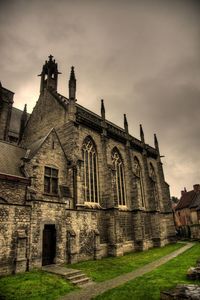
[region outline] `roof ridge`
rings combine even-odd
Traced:
[[[56,91],[57,90],[49,89],[48,88],[48,92],[54,97],[55,97],[55,98],[66,110],[67,105],[69,101],[68,101],[69,99],[64,96]]]

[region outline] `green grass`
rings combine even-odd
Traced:
[[[195,283],[186,278],[186,273],[189,267],[196,265],[196,261],[200,256],[200,245],[198,242],[196,245],[182,254],[165,264],[155,270],[133,280],[119,287],[106,292],[100,295],[95,298],[97,300],[104,300],[102,299],[111,300],[124,300],[129,299],[134,300],[142,300],[146,299],[151,300],[156,300],[160,299],[160,291],[162,291],[170,289],[181,283]],[[200,284],[200,280],[194,282]]]
[[[130,253],[124,256],[120,257],[110,257],[99,260],[93,261],[88,261],[82,262],[68,266],[68,267],[81,270],[96,282],[100,282],[119,276],[119,275],[133,271],[142,266],[153,261],[162,257],[184,246],[184,244],[174,244],[168,245],[162,248],[154,248],[147,251]]]
[[[34,271],[28,272],[21,274],[13,275],[0,278],[0,299],[4,300],[52,300],[57,299],[61,296],[75,289],[70,283],[58,276],[41,271]]]

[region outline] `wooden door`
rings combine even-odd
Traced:
[[[44,227],[43,234],[43,242],[42,261],[42,265],[49,265],[54,263],[54,261],[56,253],[56,232],[55,225],[50,224],[46,224]]]

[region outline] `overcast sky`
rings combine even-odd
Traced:
[[[62,73],[59,78],[58,91],[68,97],[68,82],[70,67],[74,64],[77,80],[77,99],[80,104],[97,113],[100,113],[100,99],[104,98],[107,119],[123,127],[123,113],[127,113],[130,134],[139,138],[139,124],[142,123],[147,144],[153,145],[153,134],[157,133],[164,165],[164,169],[166,180],[170,185],[171,195],[180,197],[180,191],[185,187],[190,191],[194,183],[200,183],[200,48],[200,6],[197,1],[187,0],[160,1],[146,0],[106,0],[78,0],[39,1],[15,0],[0,0],[0,59],[1,81],[3,86],[15,92],[14,106],[22,109],[26,102],[30,113],[38,98],[40,78],[36,76],[40,74],[42,66],[50,53],[54,56]]]

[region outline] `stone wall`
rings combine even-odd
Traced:
[[[60,203],[56,203],[42,202],[38,201],[32,203],[31,227],[30,244],[30,268],[37,267],[42,267],[42,262],[43,232],[45,224],[51,224],[55,225],[56,231],[56,254],[55,263],[64,263],[66,258],[66,231],[67,217],[65,212],[66,208],[64,204]]]
[[[52,131],[33,158],[25,164],[25,169],[29,177],[31,177],[31,189],[32,195],[31,193],[32,198],[36,199],[52,201],[57,201],[62,202],[67,200],[65,195],[62,195],[62,185],[69,189],[70,179],[69,176],[69,170],[67,164],[67,160],[64,153],[56,134],[54,131]],[[58,195],[49,195],[44,192],[44,174],[45,166],[54,168],[58,170],[58,184],[59,188],[58,191]],[[69,190],[67,197],[70,198],[71,194]]]
[[[169,189],[164,180],[162,169],[162,165],[155,159],[147,157],[146,152],[142,153],[136,150],[130,149],[129,146],[100,134],[97,132],[81,125],[75,129],[76,133],[75,138],[70,145],[70,149],[71,153],[76,152],[76,159],[82,162],[82,154],[81,150],[84,139],[89,135],[96,145],[98,156],[99,182],[100,186],[100,206],[107,209],[117,206],[113,192],[111,151],[116,147],[119,151],[122,157],[124,166],[127,204],[127,210],[137,210],[146,211],[146,213],[137,214],[127,220],[124,213],[120,212],[112,214],[108,217],[103,217],[99,224],[101,224],[100,229],[100,238],[102,243],[108,241],[108,244],[112,244],[113,235],[112,230],[117,232],[118,237],[114,239],[120,243],[131,240],[135,237],[139,235],[139,244],[142,239],[146,241],[142,247],[148,248],[161,243],[160,240],[162,239],[167,241],[167,236],[174,235],[174,227],[172,215],[169,211],[167,204],[169,201]],[[141,207],[141,199],[138,198],[137,187],[135,183],[135,179],[133,162],[135,155],[141,164],[144,187],[145,203],[145,207]],[[149,164],[152,163],[155,169],[158,192],[159,205],[156,204],[153,195],[151,180],[149,176]],[[80,162],[79,167],[78,194],[78,203],[84,206],[83,191],[83,178],[82,165]],[[164,227],[160,230],[160,210],[168,215],[162,218]],[[104,228],[108,226],[110,232],[106,231],[102,232],[101,228]],[[132,239],[130,237],[130,231],[131,225],[133,228]],[[111,224],[112,217],[115,221],[115,225]],[[72,130],[72,125],[70,125],[70,133]],[[120,232],[123,226],[123,233]],[[119,237],[123,235],[123,240]],[[73,144],[76,150],[73,150]],[[65,132],[66,140],[67,137]]]
[[[79,261],[90,259],[95,259],[95,251],[96,251],[95,247],[95,243],[96,235],[98,235],[98,225],[97,227],[98,219],[98,213],[94,211],[77,211],[69,212],[68,210],[68,224],[70,225],[69,229],[73,230],[75,233],[76,237],[75,237],[77,245],[77,255],[76,260]]]
[[[200,224],[194,224],[190,226],[191,238],[194,239],[200,240]]]
[[[29,253],[29,235],[30,213],[31,211],[29,206],[14,205],[0,204],[0,246],[0,275],[4,275],[13,273],[26,271],[27,267],[27,261]]]
[[[45,90],[44,93],[41,93],[26,126],[23,138],[22,145],[29,145],[33,142],[46,135],[53,127],[55,128],[67,122],[67,113],[66,111],[61,104],[58,103],[58,102],[51,94],[48,90]]]
[[[13,204],[24,204],[26,199],[26,184],[22,182],[19,180],[12,181],[4,180],[1,179],[0,182],[0,197],[6,201],[7,202]]]
[[[63,204],[36,202],[32,206],[31,229],[31,235],[30,242],[31,246],[30,257],[30,268],[37,267],[41,267],[42,263],[42,242],[43,232],[45,224],[54,224],[56,229],[56,252],[55,263],[66,263],[64,262],[73,263],[79,261],[96,258],[97,253],[96,252],[101,250],[96,245],[99,234],[97,223],[98,223],[98,213],[94,211],[82,211],[66,210]],[[100,242],[98,242],[98,246],[100,246]]]

